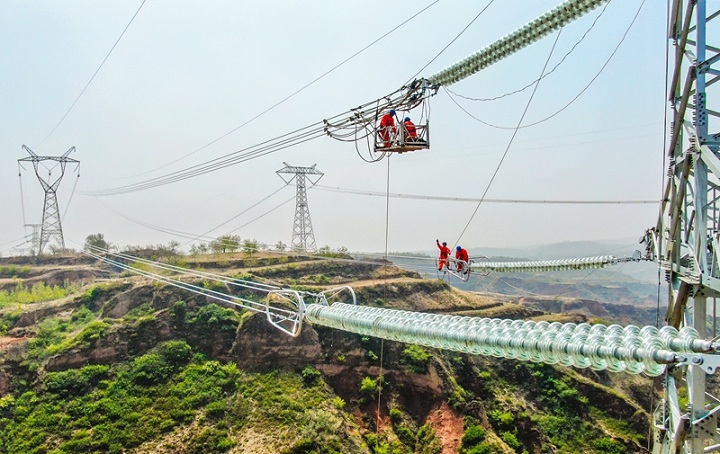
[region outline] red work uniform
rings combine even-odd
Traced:
[[[446,243],[440,244],[438,240],[435,241],[437,245],[440,250],[440,255],[438,261],[438,271],[442,270],[446,266],[449,255],[451,252],[449,248],[447,247]]]
[[[416,128],[413,122],[408,118],[407,117],[404,121],[404,126],[407,132],[407,140],[410,141],[416,141],[417,139],[417,133]]]
[[[457,266],[457,272],[463,272],[464,270],[465,264],[469,263],[469,256],[467,250],[459,246],[457,247],[455,257],[457,261],[458,259]]]
[[[394,117],[393,119],[394,111],[392,111],[385,114],[381,119],[379,127],[380,127],[380,134],[384,143],[385,148],[389,148],[391,144],[391,132],[394,136],[395,130],[396,132]]]

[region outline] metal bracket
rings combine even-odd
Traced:
[[[299,292],[294,290],[283,290],[270,291],[265,300],[265,311],[268,322],[280,330],[296,338],[300,334],[305,311],[305,304],[303,298]]]
[[[717,439],[717,407],[715,410],[707,413],[707,414],[696,420],[692,421],[693,430],[692,433],[693,438],[704,439],[702,440],[711,439]]]
[[[330,306],[336,302],[342,302],[350,304],[357,305],[356,295],[353,289],[348,286],[346,286],[326,290],[316,294],[308,294],[315,298],[315,303],[321,305]],[[351,302],[344,301],[341,295],[346,294],[344,293],[350,294]]]
[[[469,263],[464,261],[449,257],[447,260],[446,270],[452,275],[463,281],[468,281],[470,274],[471,269],[470,267],[474,262],[473,260],[469,260]],[[458,265],[460,265],[460,271],[458,271]]]
[[[677,362],[680,364],[691,366],[697,366],[707,374],[714,374],[720,365],[720,355],[698,354],[691,353],[689,354],[684,354],[678,355]]]

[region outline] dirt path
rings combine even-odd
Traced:
[[[0,350],[2,350],[13,344],[19,343],[25,341],[27,341],[31,338],[25,337],[21,337],[17,338],[13,337],[0,337]]]

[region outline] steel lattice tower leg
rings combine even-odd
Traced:
[[[706,337],[708,325],[714,326],[715,320],[709,323],[707,307],[708,301],[720,297],[720,214],[718,186],[720,179],[720,99],[717,82],[720,78],[720,48],[717,31],[708,35],[708,24],[720,16],[720,4],[701,0],[673,0],[670,10],[670,38],[675,54],[670,56],[673,67],[668,93],[672,122],[666,154],[669,164],[660,218],[656,227],[648,231],[648,243],[652,244],[669,285],[669,305],[665,319],[669,326],[694,328],[700,337]],[[685,368],[672,368],[666,373],[664,402],[655,413],[654,422],[655,432],[653,454],[696,454],[720,451],[720,435],[718,431],[720,401],[707,394],[706,372],[701,363],[694,363]],[[681,404],[681,394],[687,394],[687,405]],[[714,5],[708,12],[708,4]]]
[[[309,209],[307,201],[306,184],[306,178],[304,174],[297,174],[296,199],[296,205],[291,246],[303,250],[316,250],[316,246]]]
[[[317,249],[311,221],[307,197],[307,186],[306,182],[310,181],[312,185],[316,184],[324,174],[316,169],[314,164],[312,167],[302,167],[294,166],[284,163],[285,167],[275,172],[288,184],[294,179],[296,180],[296,207],[293,225],[293,231],[291,245],[292,249],[306,251],[316,251]],[[291,178],[285,179],[282,174],[293,174]]]
[[[51,188],[45,190],[45,196],[43,212],[41,233],[40,242],[38,250],[40,254],[51,239],[54,238],[62,250],[65,249],[64,239],[62,229],[56,191]]]
[[[43,250],[50,240],[54,239],[61,249],[65,249],[64,237],[62,229],[60,212],[57,197],[57,190],[64,175],[67,163],[75,163],[79,164],[79,161],[68,157],[71,152],[75,150],[74,146],[61,156],[39,156],[23,144],[23,148],[30,154],[30,157],[19,159],[18,162],[31,162],[33,166],[35,173],[45,193],[43,213],[39,241],[36,252],[37,255],[42,255]],[[49,174],[47,180],[40,175],[39,166],[42,161],[53,161],[57,162],[60,169],[59,175],[54,178]]]

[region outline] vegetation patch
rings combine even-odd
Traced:
[[[6,266],[0,266],[0,278],[21,278],[25,277],[29,275],[31,271],[30,267],[26,266],[8,265]]]
[[[75,287],[70,285],[62,286],[51,286],[39,281],[28,288],[22,283],[18,283],[15,289],[11,291],[0,290],[0,309],[16,305],[23,305],[40,302],[49,301],[62,298],[76,291]]]
[[[426,373],[428,370],[428,365],[432,357],[431,353],[421,346],[412,344],[407,346],[402,353],[402,362],[409,365],[412,370],[417,373]]]

